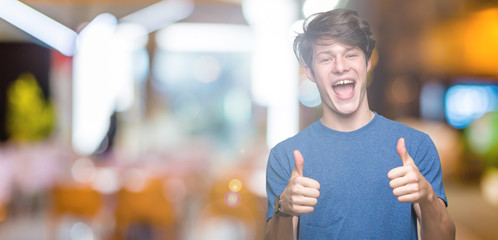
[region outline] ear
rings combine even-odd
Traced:
[[[315,82],[314,77],[314,75],[312,69],[306,65],[304,65],[304,69],[309,80],[312,80],[310,81]]]
[[[367,72],[369,72],[371,68],[371,59],[369,59],[367,63]]]

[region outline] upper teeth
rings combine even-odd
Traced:
[[[351,80],[341,80],[339,81],[335,83],[334,82],[334,86],[336,86],[346,84],[351,84],[355,83]]]

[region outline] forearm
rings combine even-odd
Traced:
[[[293,240],[297,239],[297,224],[299,219],[297,216],[289,217],[284,217],[275,215],[268,221],[264,239],[265,240]]]
[[[418,204],[414,204],[415,211],[417,211],[421,227],[421,236],[423,240],[440,239],[455,239],[455,233],[456,229],[453,221],[449,215],[446,208],[445,203],[434,194],[431,198],[431,200],[423,203]]]

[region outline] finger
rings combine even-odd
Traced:
[[[314,207],[310,206],[297,206],[296,208],[295,206],[294,212],[298,213],[297,214],[297,215],[304,214],[312,213],[314,211]]]
[[[420,198],[420,194],[416,192],[414,193],[413,193],[401,196],[398,197],[398,201],[401,202],[407,203],[408,202],[417,202]]]
[[[309,188],[318,189],[316,190],[320,189],[320,186],[319,182],[311,178],[303,177],[295,179],[299,185],[300,184],[305,187]]]
[[[320,196],[320,192],[316,189],[310,188],[303,188],[299,190],[298,194],[304,197],[311,198],[318,198]]]
[[[318,201],[317,198],[311,197],[307,197],[302,196],[298,197],[295,197],[292,203],[295,206],[314,206],[316,205]]]
[[[393,189],[393,195],[399,197],[408,195],[419,192],[418,191],[418,186],[415,184],[410,184],[406,185]]]
[[[303,176],[303,171],[304,159],[302,155],[299,150],[295,150],[294,152],[295,164],[292,174],[292,175]]]
[[[398,141],[397,146],[397,151],[403,163],[403,165],[408,165],[406,164],[410,163],[411,158],[408,153],[406,149],[405,143],[405,139],[404,138],[400,138]]]
[[[406,178],[402,177],[400,178],[396,178],[392,180],[391,180],[389,184],[392,189],[398,188],[406,185],[410,183],[412,183]]]
[[[388,178],[392,180],[398,178],[402,177],[406,175],[407,171],[405,167],[401,166],[402,167],[398,167],[391,169],[388,173]]]

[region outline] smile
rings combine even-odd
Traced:
[[[340,80],[335,82],[332,84],[332,88],[338,99],[343,100],[347,100],[353,97],[354,95],[354,91],[356,82],[352,80],[348,79],[343,79],[345,80]]]
[[[350,84],[354,84],[354,81],[350,80],[341,80],[336,82],[333,84],[333,88],[334,87],[341,85]]]

